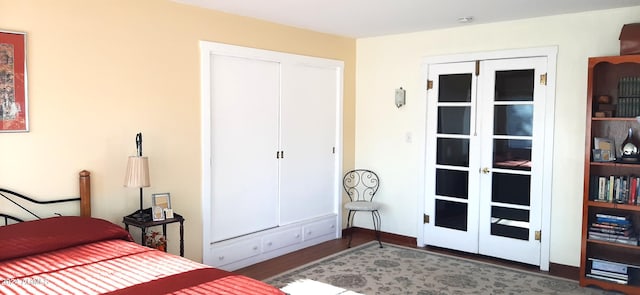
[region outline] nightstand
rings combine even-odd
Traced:
[[[141,244],[144,245],[145,237],[147,233],[147,228],[161,225],[163,230],[162,234],[167,238],[166,229],[167,224],[179,222],[180,236],[180,256],[184,257],[184,226],[183,228],[184,219],[181,215],[174,213],[174,218],[168,218],[164,220],[159,221],[147,220],[138,220],[133,216],[137,211],[133,213],[122,218],[125,225],[125,229],[129,232],[129,226],[139,227],[142,231],[141,236]],[[144,210],[145,215],[151,216],[151,207]],[[165,247],[165,253],[167,248]]]

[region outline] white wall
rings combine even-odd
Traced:
[[[579,266],[582,204],[583,166],[585,131],[587,60],[590,56],[619,55],[619,32],[624,23],[640,22],[640,6],[636,7],[565,15],[481,25],[470,25],[456,28],[361,39],[357,40],[356,95],[356,167],[369,168],[378,172],[381,178],[381,188],[376,198],[386,206],[381,210],[383,231],[413,237],[417,236],[419,215],[417,208],[419,185],[418,172],[421,167],[419,143],[425,132],[426,91],[422,89],[421,61],[425,57],[449,54],[547,46],[558,46],[554,161],[552,197],[551,234],[543,233],[543,238],[551,238],[550,262],[575,266]],[[394,106],[394,89],[401,87],[407,90],[407,104],[399,109]],[[369,218],[357,218],[356,226],[372,228]]]

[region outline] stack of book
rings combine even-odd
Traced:
[[[629,271],[632,266],[625,264],[613,262],[610,261],[592,258],[589,258],[591,265],[590,271],[585,275],[588,277],[607,281],[622,284],[628,284],[629,278]]]
[[[623,77],[619,79],[618,88],[618,100],[616,108],[616,117],[634,117],[640,115],[640,77]]]
[[[588,239],[611,242],[638,246],[638,240],[631,221],[628,217],[606,214],[596,214],[596,218],[595,222],[592,222],[590,228],[589,226]]]

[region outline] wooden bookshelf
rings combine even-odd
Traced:
[[[619,162],[620,146],[627,136],[628,129],[632,127],[636,145],[640,145],[640,124],[633,115],[626,112],[624,117],[617,116],[616,111],[606,117],[601,117],[603,106],[598,104],[599,98],[603,96],[610,98],[611,105],[607,109],[615,108],[618,101],[618,83],[624,77],[640,77],[640,55],[630,55],[626,56],[594,57],[588,60],[587,107],[584,165],[584,179],[580,279],[580,286],[595,286],[603,289],[617,291],[629,294],[640,294],[640,246],[634,241],[620,233],[620,228],[631,226],[635,235],[640,234],[640,200],[631,203],[630,188],[620,195],[629,199],[605,201],[597,201],[594,193],[602,191],[594,190],[593,185],[601,186],[601,182],[595,183],[592,177],[629,177],[640,177],[640,162]],[[613,140],[618,161],[598,162],[593,160],[594,137],[608,138]],[[605,261],[596,266],[624,265],[625,274],[618,274],[628,278],[618,283],[599,278],[589,278],[603,268],[596,268],[595,261]],[[602,216],[620,217],[621,225],[613,231],[611,240],[599,240],[597,235],[593,234],[595,227],[605,224]],[[636,195],[640,197],[640,194],[636,188]]]

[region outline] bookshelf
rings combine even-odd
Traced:
[[[591,286],[631,294],[640,294],[640,247],[638,241],[640,230],[640,159],[627,158],[623,161],[621,155],[621,145],[626,138],[630,127],[633,131],[633,137],[636,145],[640,147],[640,124],[635,117],[640,115],[640,55],[628,55],[624,56],[596,57],[588,58],[586,143],[584,171],[583,213],[580,272],[580,286]],[[606,157],[602,157],[601,151],[607,148],[606,142],[613,146],[606,151]],[[605,144],[595,145],[595,138],[604,139]]]

